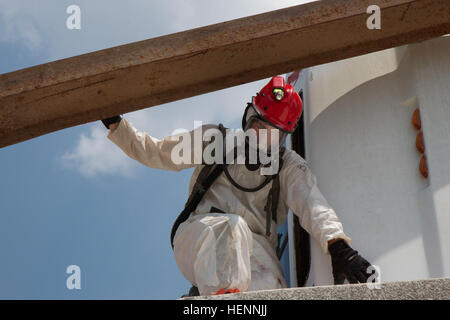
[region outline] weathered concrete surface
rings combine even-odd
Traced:
[[[186,300],[194,299],[195,300],[450,300],[450,278],[443,278],[441,279],[432,279],[412,281],[391,282],[381,283],[379,289],[369,289],[367,284],[310,287],[273,290],[256,291],[243,293],[183,298]]]
[[[116,115],[237,85],[293,70],[338,60],[443,35],[450,32],[450,0],[329,0],[315,2],[226,22],[94,52],[0,75],[0,148],[54,131]],[[368,6],[375,4],[381,8],[381,30],[369,30],[366,26]]]

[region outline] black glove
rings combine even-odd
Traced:
[[[367,273],[367,269],[371,264],[357,253],[358,252],[350,247],[344,240],[338,240],[328,247],[331,256],[334,281],[334,284],[343,284],[346,277],[349,283],[366,283],[372,273]]]
[[[114,123],[120,122],[122,118],[120,115],[119,115],[112,117],[101,120],[103,124],[104,124],[107,129],[109,129],[109,126]]]

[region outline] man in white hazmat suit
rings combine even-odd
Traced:
[[[198,288],[200,295],[207,295],[287,287],[275,249],[277,244],[276,226],[284,222],[289,208],[298,216],[301,225],[320,245],[324,253],[331,255],[335,284],[342,284],[346,277],[350,283],[366,282],[370,274],[366,271],[370,264],[348,245],[350,238],[344,233],[343,228],[335,212],[329,205],[317,187],[317,181],[303,158],[293,151],[281,148],[288,134],[294,131],[303,109],[302,101],[291,85],[285,83],[283,77],[274,77],[247,106],[243,118],[243,129],[246,133],[253,129],[257,137],[254,141],[247,136],[244,142],[245,146],[244,164],[237,161],[223,165],[207,190],[203,190],[194,207],[185,206],[186,215],[177,221],[172,234],[175,260],[185,278]],[[168,137],[160,140],[136,129],[126,120],[117,116],[102,120],[109,130],[108,138],[124,151],[128,156],[149,167],[174,171],[195,167],[189,186],[189,195],[198,190],[199,176],[207,164],[195,160],[194,141],[190,157],[183,153],[185,162],[174,156],[179,154],[180,141],[193,142],[195,138],[202,137],[202,153],[205,148],[203,133],[218,126],[202,126],[187,134]],[[277,168],[267,175],[268,163],[262,164],[261,156],[251,163],[250,150],[257,150],[256,154],[260,155],[262,150],[272,156],[270,165]],[[279,198],[270,218],[267,200],[275,182],[274,176],[278,184]],[[229,131],[219,131],[228,136]],[[263,128],[266,135],[259,135]],[[222,146],[229,141],[224,138]],[[273,146],[277,148],[274,153]]]

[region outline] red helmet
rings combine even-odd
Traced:
[[[249,105],[254,108],[260,118],[276,127],[282,131],[288,133],[292,133],[295,129],[303,110],[303,104],[301,99],[290,83],[286,85],[284,78],[280,76],[277,76],[272,78],[268,84],[261,90]],[[243,119],[246,120],[247,108]],[[245,127],[244,121],[243,122],[243,127]]]

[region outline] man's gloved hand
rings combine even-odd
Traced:
[[[119,115],[112,117],[101,120],[102,122],[108,130],[111,124],[120,122],[122,118],[120,115]]]
[[[346,278],[351,283],[366,283],[371,273],[367,273],[367,269],[371,264],[357,253],[358,252],[350,247],[344,240],[339,240],[329,245],[329,249],[328,247],[331,256],[334,281],[334,284],[343,284]]]

